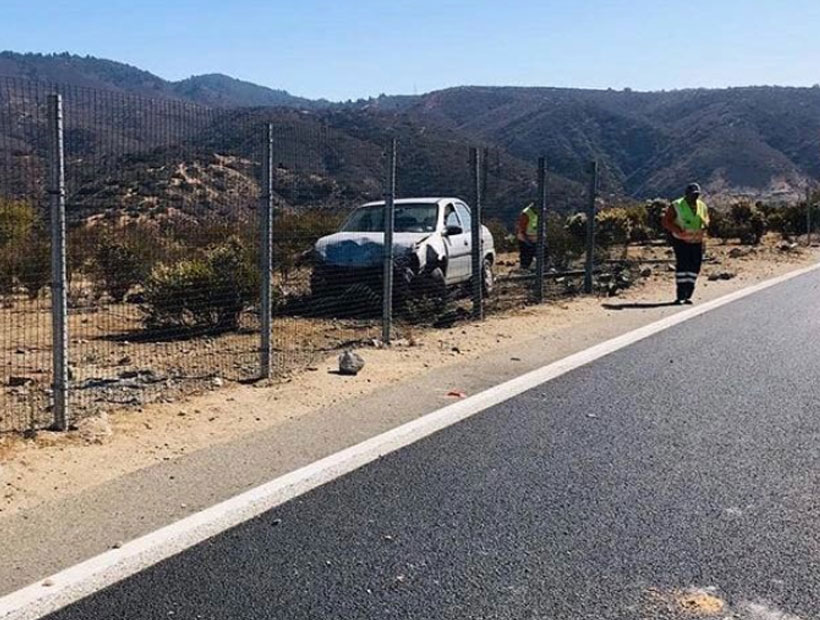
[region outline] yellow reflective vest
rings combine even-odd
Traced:
[[[708,206],[698,198],[696,207],[694,211],[685,198],[681,198],[673,203],[676,214],[676,218],[675,222],[679,227],[688,232],[697,232],[702,230],[709,225]]]
[[[528,238],[536,239],[538,234],[538,218],[539,216],[538,211],[534,206],[530,205],[523,210],[523,212],[528,218],[526,230],[525,232]]]

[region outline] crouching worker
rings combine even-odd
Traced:
[[[676,260],[676,303],[690,304],[702,263],[705,232],[709,224],[708,206],[700,199],[700,186],[696,183],[691,183],[686,188],[684,197],[674,201],[666,211],[662,221],[663,226],[670,234]]]

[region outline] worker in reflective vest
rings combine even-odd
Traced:
[[[519,249],[520,265],[521,269],[529,269],[537,250],[538,224],[538,212],[533,203],[529,203],[522,211],[518,219],[516,227],[516,237],[518,241]]]
[[[665,212],[662,223],[665,229],[669,232],[676,259],[676,280],[677,288],[676,303],[692,304],[691,299],[701,267],[703,255],[705,232],[709,224],[708,206],[700,198],[701,191],[698,183],[691,183],[686,188],[684,197],[673,202]]]

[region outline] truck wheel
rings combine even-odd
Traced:
[[[488,259],[484,259],[482,273],[482,288],[484,297],[492,294],[495,280],[494,278],[493,263]]]

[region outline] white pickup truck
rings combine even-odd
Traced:
[[[459,198],[407,198],[395,200],[394,235],[394,289],[397,296],[435,295],[444,298],[447,292],[458,287],[469,288],[472,276],[472,222],[470,208]],[[381,292],[384,238],[384,201],[366,203],[353,211],[339,232],[319,239],[314,246],[314,266],[311,278],[312,293],[317,296],[342,294],[351,285],[364,283],[376,292]],[[495,254],[493,238],[489,230],[482,225],[482,281],[485,295],[493,290]]]

